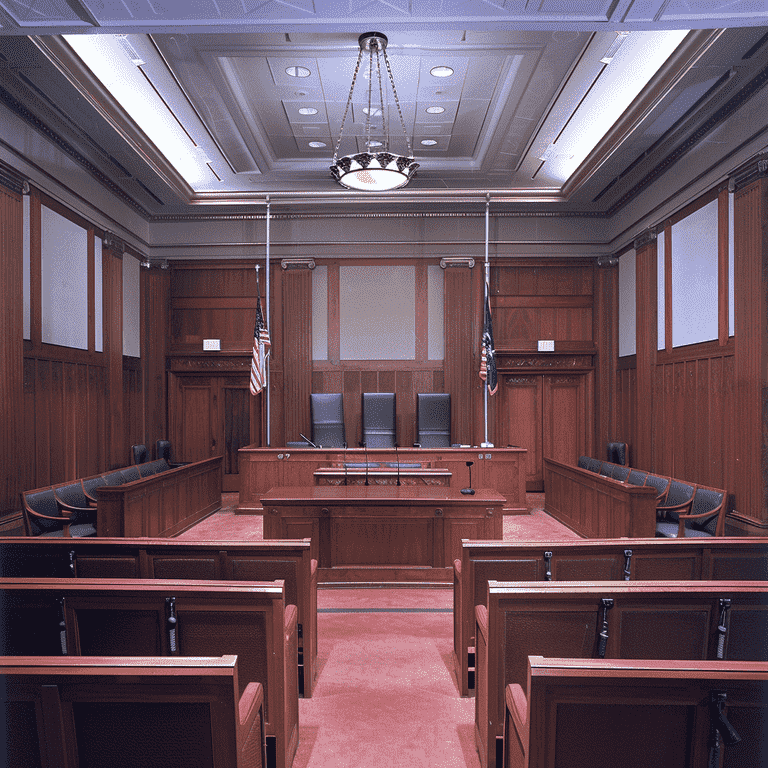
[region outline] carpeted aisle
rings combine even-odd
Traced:
[[[318,593],[318,628],[320,671],[313,699],[300,700],[300,743],[292,768],[437,768],[479,768],[479,761],[473,744],[474,699],[460,698],[452,670],[452,594],[450,590],[419,589],[322,590]]]

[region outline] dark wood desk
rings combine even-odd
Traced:
[[[410,448],[365,450],[361,448],[343,450],[338,448],[265,448],[254,446],[246,446],[238,450],[240,486],[237,514],[264,514],[261,500],[272,488],[288,486],[312,486],[315,482],[314,474],[317,470],[352,463],[374,462],[383,465],[398,461],[402,464],[422,462],[426,468],[446,470],[451,473],[450,487],[458,489],[469,486],[469,475],[466,461],[472,461],[472,484],[474,488],[494,489],[505,498],[504,514],[527,514],[525,487],[526,449],[517,448]]]
[[[312,557],[318,561],[318,581],[452,581],[452,561],[460,556],[462,538],[502,540],[504,496],[492,490],[479,490],[473,495],[464,495],[456,488],[408,486],[317,486],[272,488],[264,497],[264,539],[312,538]]]
[[[314,472],[315,484],[321,486],[365,485],[367,479],[370,485],[392,485],[411,486],[436,486],[449,487],[452,474],[449,470],[431,468],[413,469],[401,469],[399,473],[397,469],[387,468],[369,468],[368,471],[359,468],[347,469],[336,467],[318,469]]]

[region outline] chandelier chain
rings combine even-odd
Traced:
[[[333,158],[333,162],[336,163],[340,146],[349,109],[352,103],[354,88],[359,71],[363,53],[363,49],[360,47],[350,89],[341,124],[339,135],[334,152]]]
[[[366,136],[366,148],[368,152],[370,152],[372,113],[372,96],[373,74],[373,51],[375,46],[377,53],[377,67],[378,65],[378,47],[373,40],[369,48],[369,62],[368,69],[369,73],[368,94],[368,104],[367,108],[365,132]]]
[[[394,81],[388,56],[385,49],[384,54],[384,58],[393,91],[395,101],[407,147],[408,156],[413,158],[413,153],[409,136],[407,131]]]

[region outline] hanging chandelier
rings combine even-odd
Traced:
[[[330,168],[333,178],[343,186],[353,190],[374,191],[387,191],[406,186],[419,166],[414,159],[386,50],[388,38],[380,32],[369,32],[361,35],[358,40],[360,48],[333,158],[333,163]],[[338,158],[338,154],[348,113],[352,102],[355,85],[363,56],[368,51],[369,76],[365,125],[366,151]],[[385,64],[398,112],[409,156],[398,155],[389,151],[389,136],[386,119],[381,64],[382,55]],[[371,138],[372,116],[381,117],[383,123],[384,139],[380,151],[372,151],[379,143]],[[374,105],[374,70],[378,84],[379,107]]]

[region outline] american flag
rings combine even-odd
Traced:
[[[257,303],[250,380],[250,393],[255,396],[266,387],[266,358],[268,357],[271,345],[268,331],[265,324],[259,295],[257,299]]]
[[[489,394],[492,395],[497,391],[497,374],[493,336],[490,303],[488,286],[486,282],[485,298],[484,321],[481,348],[481,362],[479,375],[482,380],[486,382]]]

